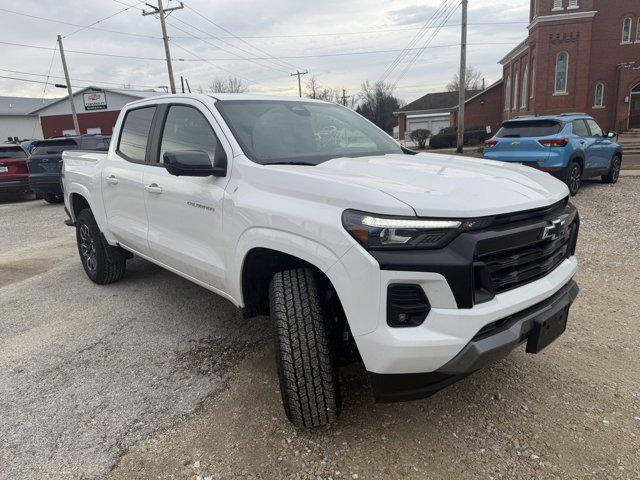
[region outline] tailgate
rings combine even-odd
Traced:
[[[27,162],[27,158],[0,158],[0,181],[4,181],[15,180],[20,178],[24,178],[28,175]]]
[[[54,154],[50,154],[33,156],[29,159],[28,168],[30,174],[59,174],[61,171],[61,153],[56,153]]]
[[[529,138],[508,138],[504,137],[498,138],[494,138],[498,143],[490,149],[485,149],[485,158],[508,162],[543,162],[547,160],[550,153],[550,149],[540,144],[537,139]]]

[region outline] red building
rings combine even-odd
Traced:
[[[127,103],[144,98],[162,94],[154,91],[145,91],[126,89],[87,87],[74,92],[73,98],[81,134],[94,133],[111,134],[121,109]],[[38,114],[42,129],[43,138],[74,134],[74,127],[70,104],[68,97],[63,97],[47,103],[30,112],[33,116]]]
[[[590,113],[605,129],[620,131],[640,127],[640,0],[531,0],[529,35],[524,41],[501,60],[503,71],[501,119],[508,119],[518,115],[581,112]],[[470,113],[474,114],[473,106]]]

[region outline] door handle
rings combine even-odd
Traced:
[[[152,184],[145,186],[145,190],[150,193],[155,194],[161,194],[162,192],[162,188],[155,183],[152,183]]]
[[[105,183],[111,184],[113,185],[118,184],[118,179],[113,175],[109,175],[111,176],[106,177],[105,181],[107,182]]]

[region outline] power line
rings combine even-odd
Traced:
[[[251,48],[274,59],[279,60],[273,56],[269,53],[262,49],[251,44],[235,34],[224,27],[218,24],[198,11],[191,7],[187,3],[186,8],[202,18],[216,27],[221,30],[231,35],[235,38],[239,40]],[[298,69],[298,67],[288,62],[281,62],[284,66]]]
[[[29,18],[75,27],[77,27],[110,33],[115,34],[126,35],[136,37],[154,39],[160,39],[160,37],[153,36],[115,30],[100,28],[101,27],[86,26],[61,20],[53,19],[11,10],[0,8],[0,11]]]
[[[265,59],[263,60],[271,61],[270,57],[255,58],[247,57],[209,42],[205,39],[192,36],[191,38],[197,39],[215,48],[236,56],[244,60],[250,61],[263,68],[267,68],[289,74],[289,71],[284,69],[281,65],[275,64],[271,62],[273,64],[263,64],[255,61]],[[202,30],[180,19],[176,18],[173,19],[197,31],[203,32]],[[235,46],[225,41],[221,41],[221,42],[250,55],[253,55],[253,53],[241,48]],[[188,34],[190,33],[179,27],[173,23],[168,23],[174,28]]]
[[[393,85],[395,89],[395,87],[400,81],[404,77],[411,67],[428,47],[433,40],[452,15],[457,9],[460,4],[454,2],[453,6],[447,12],[443,12],[444,18],[439,25],[439,29],[433,31],[431,36],[427,39],[421,48],[417,51],[415,53],[412,59],[408,63],[402,71],[396,80]]]
[[[435,11],[427,20],[420,31],[415,35],[407,45],[391,63],[385,70],[380,78],[380,81],[385,81],[403,60],[406,56],[409,49],[413,48],[425,33],[427,28],[431,26],[435,20],[441,13],[447,5],[450,0],[443,0],[442,4]]]
[[[403,51],[406,49],[389,49],[387,50],[377,50],[329,53],[321,54],[281,56],[276,58],[285,59],[319,58],[328,57],[394,53]],[[66,49],[66,53],[73,53],[85,55],[153,61],[165,61],[165,58],[159,57],[145,57],[129,55],[109,54],[109,53],[72,50]],[[206,61],[204,62],[221,61],[263,60],[268,57],[222,58],[206,58],[200,57],[197,59],[190,59],[178,58],[177,61],[183,62]],[[51,51],[54,49],[48,47],[19,43],[0,41],[0,44]],[[470,44],[468,46],[510,45],[514,46],[522,42],[511,41],[513,42],[482,42]],[[444,44],[440,45],[431,45],[426,48],[443,48],[458,47],[460,44]],[[421,50],[424,47],[417,47],[408,50],[411,51]]]
[[[71,80],[77,82],[86,83],[90,85],[102,84],[119,86],[128,85],[135,87],[146,88],[157,88],[157,85],[147,85],[133,84],[126,82],[114,82],[71,78]],[[48,80],[50,78],[56,78],[61,79],[65,77],[60,76],[50,75],[51,67],[48,74],[35,73],[15,70],[13,70],[0,68],[0,71],[12,73],[17,74],[44,77]],[[55,56],[55,48],[52,57],[53,59]],[[52,66],[53,60],[51,64]]]
[[[80,32],[87,29],[91,28],[100,23],[104,21],[114,17],[131,9],[136,7],[141,4],[145,1],[139,1],[134,5],[128,6],[125,8],[106,17],[100,19],[88,25],[82,27],[68,34],[63,36],[63,38],[67,38],[70,36]]]
[[[31,79],[26,79],[15,77],[0,75],[0,78],[26,82],[33,83],[35,83],[47,85],[56,85],[47,81],[46,81]]]
[[[186,52],[200,60],[210,64],[216,68],[220,69],[232,75],[242,79],[246,81],[250,84],[259,83],[237,74],[236,73],[218,65],[213,63],[209,60],[203,58],[199,56],[193,52],[187,49],[176,42],[171,38],[170,42]]]
[[[223,36],[217,36],[214,38],[228,39],[266,39],[289,38],[319,37],[330,36],[355,35],[362,35],[393,32],[404,32],[421,30],[425,27],[412,27],[410,28],[396,28],[354,31],[333,32],[319,33],[297,34],[263,35]],[[528,25],[530,22],[518,21],[510,22],[475,22],[467,24],[470,26],[478,26],[521,25]],[[454,24],[447,24],[446,27],[461,27],[459,22]],[[187,37],[182,37],[174,36],[174,38],[189,38]],[[429,28],[438,28],[436,27],[426,27]],[[212,38],[214,37],[204,37],[207,38]]]

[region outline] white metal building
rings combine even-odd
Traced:
[[[43,102],[41,98],[17,97],[0,96],[0,144],[10,138],[18,137],[20,139],[43,139],[41,123],[37,114],[30,114],[30,112],[50,102],[50,99]]]

